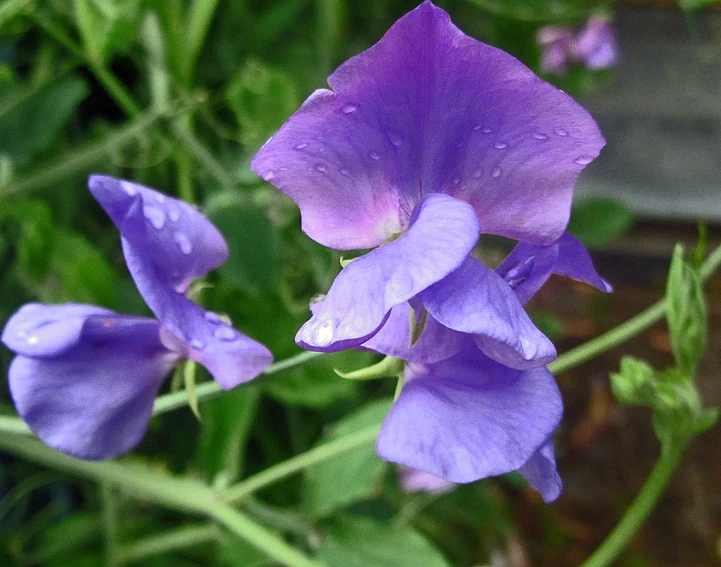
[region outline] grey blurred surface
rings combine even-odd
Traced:
[[[610,196],[620,199],[641,216],[656,219],[688,220],[702,218],[714,223],[721,223],[721,11],[697,13],[686,19],[680,10],[662,9],[625,9],[616,12],[620,57],[612,85],[604,91],[578,99],[596,118],[607,140],[607,145],[599,159],[586,169],[577,187],[577,200],[592,195]]]

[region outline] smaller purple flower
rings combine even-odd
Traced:
[[[589,19],[584,27],[577,33],[572,29],[560,26],[546,26],[540,29],[537,34],[537,43],[542,48],[541,59],[541,70],[547,73],[562,75],[566,73],[571,64],[578,63],[591,70],[605,69],[614,66],[617,60],[618,50],[613,26],[609,20],[595,13]]]
[[[222,388],[230,389],[259,375],[272,361],[272,355],[264,346],[236,331],[216,314],[204,310],[183,295],[193,279],[203,276],[227,259],[228,249],[220,233],[205,217],[189,205],[141,185],[102,176],[90,177],[90,190],[120,230],[126,262],[140,292],[158,320],[118,314],[99,307],[74,304],[55,305],[27,304],[11,317],[2,333],[2,342],[17,354],[9,369],[9,387],[19,414],[46,444],[83,460],[112,458],[132,449],[144,435],[158,390],[173,366],[183,359],[192,359],[205,366]]]
[[[402,390],[383,424],[376,446],[379,456],[383,459],[422,471],[451,483],[466,483],[518,470],[547,502],[560,495],[561,481],[556,471],[553,450],[550,438],[562,416],[562,400],[553,378],[546,367],[523,370],[510,369],[490,359],[472,347],[442,362],[431,364],[407,363]]]

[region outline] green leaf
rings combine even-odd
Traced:
[[[376,454],[374,445],[369,444],[347,452],[340,456],[323,462],[306,470],[303,488],[303,498],[312,515],[316,517],[326,516],[338,508],[366,498],[375,491],[387,465]],[[368,403],[355,412],[334,424],[329,434],[325,435],[320,444],[354,433],[382,422],[392,405],[392,400],[384,399]]]
[[[290,370],[268,382],[265,387],[268,394],[282,403],[289,405],[297,405],[315,408],[324,408],[337,401],[355,398],[358,393],[358,384],[353,381],[341,378],[334,373],[334,369],[348,370],[370,365],[376,359],[373,353],[348,350],[315,360],[308,364]]]
[[[719,3],[719,0],[677,0],[678,5],[685,11],[691,11],[714,5],[715,4]]]
[[[209,202],[205,212],[225,237],[230,249],[230,258],[219,269],[221,276],[229,282],[245,291],[258,294],[277,289],[280,282],[280,247],[278,235],[261,209],[249,203],[242,204],[233,195],[222,193]]]
[[[260,396],[260,389],[250,384],[233,390],[217,398],[204,403],[202,410],[203,424],[201,431],[198,462],[205,472],[209,481],[224,485],[228,485],[239,478],[251,427],[256,415]]]
[[[298,97],[295,83],[286,75],[280,71],[269,68],[257,61],[249,60],[231,81],[226,94],[227,104],[234,114],[240,128],[240,142],[250,146],[259,146],[298,108]]]
[[[26,163],[37,154],[47,149],[54,141],[71,116],[82,99],[87,96],[88,90],[84,81],[76,77],[70,77],[43,86],[39,88],[17,86],[0,88],[0,154],[7,154],[16,165]]]
[[[701,283],[697,271],[689,265],[684,258],[682,246],[677,245],[674,251],[667,283],[666,296],[668,304],[667,319],[673,350],[680,373],[690,381],[694,378],[697,365],[701,358],[705,349],[707,325],[707,312]]]
[[[139,22],[140,10],[139,0],[74,0],[76,19],[88,56],[94,63],[101,64],[110,59],[117,49],[129,43],[130,39],[134,36]]]
[[[616,399],[621,403],[635,405],[651,405],[655,394],[654,390],[655,372],[653,368],[644,361],[631,356],[625,356],[621,359],[620,366],[620,373],[610,373],[612,391]]]
[[[75,555],[90,544],[100,539],[102,524],[96,515],[84,512],[80,512],[63,519],[55,521],[52,525],[48,526],[43,530],[41,540],[32,553],[34,563],[48,562],[54,564],[68,555]]]
[[[219,562],[223,567],[260,567],[265,565],[268,561],[267,555],[257,549],[245,541],[235,537],[229,536],[220,549]]]
[[[386,524],[363,518],[345,518],[329,530],[317,557],[331,567],[449,567],[449,563],[438,550],[419,533],[410,528],[393,528]]]
[[[572,215],[567,229],[585,245],[592,248],[603,247],[618,239],[631,228],[634,222],[634,217],[630,210],[617,200],[606,198],[590,198],[574,206],[572,211]]]

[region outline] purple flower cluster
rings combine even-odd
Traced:
[[[305,234],[322,244],[340,250],[375,248],[344,267],[323,299],[311,305],[312,317],[299,331],[295,341],[306,349],[329,352],[350,348],[369,349],[407,361],[403,386],[376,442],[379,456],[458,484],[517,470],[549,501],[561,492],[550,438],[562,415],[561,397],[546,364],[557,355],[552,343],[534,326],[522,306],[554,272],[609,289],[596,273],[584,247],[566,232],[574,183],[584,167],[596,157],[605,143],[593,119],[567,95],[544,82],[513,57],[464,35],[443,11],[427,1],[395,23],[376,45],[344,63],[327,79],[332,90],[317,90],[256,155],[251,168],[299,204]],[[497,270],[489,269],[471,255],[482,233],[501,235],[520,242]]]
[[[61,451],[82,459],[107,459],[132,449],[144,435],[158,390],[171,369],[182,359],[191,359],[205,366],[222,388],[228,389],[256,377],[273,361],[268,349],[235,330],[214,313],[203,310],[185,296],[191,282],[226,261],[229,252],[222,236],[208,220],[190,205],[138,184],[102,176],[92,176],[89,182],[90,190],[120,231],[124,255],[132,278],[157,320],[115,313],[97,306],[73,304],[55,305],[27,304],[11,317],[2,334],[2,342],[16,354],[9,371],[10,392],[20,415],[44,442]]]
[[[597,14],[591,16],[583,28],[577,32],[570,28],[561,26],[546,26],[540,29],[537,34],[537,43],[542,48],[541,61],[541,70],[547,73],[563,75],[567,72],[570,65],[578,63],[591,70],[605,69],[615,66],[618,54],[618,50],[613,25],[605,18]]]

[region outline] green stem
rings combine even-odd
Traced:
[[[342,454],[348,451],[373,442],[376,438],[380,430],[380,424],[362,430],[316,447],[264,470],[227,489],[223,494],[224,500],[233,503],[240,501],[257,491],[279,480],[303,470],[311,466]]]
[[[671,443],[667,450],[662,452],[661,456],[655,464],[643,487],[630,506],[622,519],[604,541],[580,567],[604,567],[611,564],[616,559],[644,522],[663,493],[688,442],[687,438],[675,443]]]
[[[159,396],[154,403],[153,415],[159,415],[176,409],[188,405],[187,393],[183,390]],[[264,377],[272,375],[301,364],[323,355],[324,353],[305,351],[269,366],[263,374],[255,382]],[[201,401],[214,398],[222,394],[224,391],[217,382],[211,381],[197,385],[195,391],[197,400]],[[2,430],[2,422],[0,422],[0,430]]]
[[[134,464],[117,462],[91,462],[77,460],[48,448],[38,441],[17,435],[2,435],[0,439],[0,449],[28,460],[98,482],[117,485],[125,491],[167,508],[208,516],[224,526],[228,530],[253,545],[274,560],[288,567],[324,567],[322,563],[314,561],[289,545],[281,538],[265,529],[217,498],[216,493],[207,486],[197,481],[169,476],[151,468]]]
[[[186,27],[184,56],[181,63],[183,78],[189,83],[193,74],[197,60],[205,40],[209,27],[218,4],[219,0],[194,0],[190,8]]]
[[[107,483],[102,483],[100,488],[101,492],[101,500],[106,559],[106,565],[113,566],[117,564],[115,558],[119,540],[119,524],[118,520],[119,516],[118,497],[114,487]]]
[[[113,565],[138,562],[147,558],[190,547],[220,540],[222,537],[222,533],[215,524],[199,524],[179,527],[157,535],[152,536],[122,547],[115,554]]]

